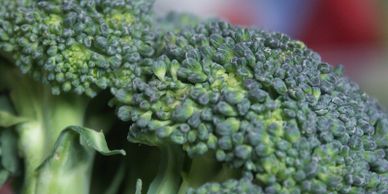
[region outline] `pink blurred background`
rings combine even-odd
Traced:
[[[283,32],[296,39],[302,40],[307,46],[320,53],[324,61],[334,65],[340,64],[345,66],[345,74],[360,84],[363,89],[377,98],[384,104],[388,105],[388,1],[384,0],[291,0],[279,0],[275,1],[265,0],[163,0],[156,0],[156,9],[161,16],[171,10],[182,12],[190,12],[203,17],[221,17],[235,24],[250,26],[256,26],[271,31]]]

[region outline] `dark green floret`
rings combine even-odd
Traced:
[[[195,158],[209,152],[215,153],[213,158],[253,177],[252,183],[261,188],[264,193],[380,193],[388,191],[385,163],[385,154],[381,154],[377,160],[366,159],[365,156],[377,151],[384,152],[387,117],[374,100],[361,91],[355,84],[344,77],[340,67],[333,67],[321,61],[318,54],[305,47],[303,43],[292,40],[283,34],[266,32],[232,26],[224,22],[208,22],[192,28],[186,28],[177,33],[167,33],[161,37],[164,44],[162,55],[153,62],[158,68],[162,60],[165,69],[151,72],[140,81],[133,81],[120,90],[113,90],[113,94],[120,95],[122,90],[133,99],[124,103],[127,111],[124,120],[133,120],[129,135],[133,139],[156,145],[173,144],[181,145],[188,155]],[[218,191],[223,192],[219,184],[211,184],[198,189],[197,193]],[[142,120],[142,115],[147,115],[147,120]],[[163,80],[160,76],[158,72],[163,72]]]

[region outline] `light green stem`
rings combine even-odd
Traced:
[[[180,172],[182,168],[183,153],[180,149],[171,145],[168,145],[161,148],[161,161],[158,175],[155,179],[151,184],[147,194],[170,194],[177,193],[179,189],[179,185],[181,184],[181,177]]]
[[[52,151],[61,131],[71,125],[82,125],[85,106],[76,100],[69,100],[65,98],[56,97],[49,95],[44,95],[45,101],[41,104],[42,112],[42,120],[19,126],[20,141],[20,145],[25,157],[26,175],[24,190],[24,194],[43,194],[60,193],[59,191],[63,190],[63,192],[68,193],[69,188],[77,189],[77,193],[88,193],[90,176],[90,169],[92,165],[93,155],[87,156],[91,158],[85,163],[80,163],[70,169],[68,165],[70,158],[76,158],[73,153],[81,152],[83,148],[75,149],[74,141],[78,143],[79,140],[74,140],[68,138],[70,140],[62,140],[63,144],[58,152],[58,157],[52,163],[39,174],[36,171],[38,167]],[[85,190],[84,192],[80,190]]]
[[[25,171],[23,191],[24,194],[35,194],[36,176],[35,170],[38,165],[43,161],[42,156],[44,153],[44,134],[42,123],[36,122],[29,122],[18,126],[17,128],[19,133],[19,147],[24,157]]]
[[[55,158],[45,163],[44,168],[37,169],[53,151],[54,145],[63,129],[71,125],[82,126],[84,122],[84,115],[88,99],[77,95],[71,95],[63,94],[59,96],[52,96],[50,89],[33,80],[26,75],[22,75],[17,69],[10,66],[0,65],[0,81],[5,89],[10,90],[10,96],[18,117],[26,118],[28,121],[20,125],[16,126],[19,137],[19,147],[21,155],[24,159],[25,169],[24,183],[22,191],[23,194],[59,194],[64,193],[81,194],[85,194],[89,193],[89,186],[91,170],[94,154],[94,150],[88,150],[80,145],[78,139],[72,139],[75,134],[65,134],[61,141],[64,145],[60,145],[56,152]]]
[[[36,179],[36,185],[35,194],[66,194],[70,193],[75,194],[89,194],[90,178],[94,155],[95,152],[86,148],[79,144],[78,134],[73,133],[65,133],[57,143],[61,146],[56,151],[54,157],[47,161],[38,169]]]
[[[183,174],[183,181],[179,189],[178,194],[185,194],[189,188],[196,188],[206,183],[211,182],[221,182],[226,180],[232,178],[236,177],[236,172],[232,169],[220,164],[214,157],[214,153],[210,152],[205,155],[198,157],[192,159],[190,168],[187,173]]]

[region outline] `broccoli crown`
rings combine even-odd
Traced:
[[[54,94],[58,94],[62,91],[74,91],[79,94],[84,93],[93,97],[99,88],[105,89],[110,85],[120,86],[126,77],[132,77],[136,69],[135,65],[140,58],[152,56],[155,51],[151,46],[154,35],[149,30],[151,22],[150,11],[153,1],[133,0],[115,0],[111,1],[87,0],[26,1],[12,1],[2,0],[0,26],[0,49],[12,58],[22,71],[30,73],[38,79],[50,83]]]
[[[190,156],[194,157],[213,151],[217,161],[228,164],[253,177],[253,182],[266,193],[325,193],[329,192],[350,193],[377,193],[388,192],[388,162],[386,154],[388,143],[388,118],[374,100],[360,90],[358,86],[344,77],[341,67],[334,67],[322,61],[318,54],[305,47],[303,43],[291,39],[285,35],[232,26],[224,22],[213,21],[182,30],[177,33],[166,33],[160,38],[163,43],[162,54],[153,60],[146,60],[139,66],[142,74],[134,79],[124,87],[112,89],[118,109],[118,116],[123,120],[132,122],[128,138],[132,141],[156,145],[168,143],[181,145]],[[193,193],[201,193],[206,190],[228,191],[229,183],[206,185]]]
[[[186,194],[229,194],[233,193],[246,194],[261,194],[263,193],[262,189],[258,186],[252,183],[250,179],[246,178],[242,178],[244,179],[237,180],[231,179],[226,181],[222,183],[207,183],[200,187],[196,189],[189,189]]]

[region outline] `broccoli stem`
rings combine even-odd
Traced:
[[[52,96],[44,96],[46,101],[41,105],[43,118],[39,121],[33,122],[27,125],[22,125],[17,128],[20,134],[21,149],[24,151],[26,170],[26,176],[24,193],[28,194],[41,193],[68,193],[70,188],[82,188],[88,194],[90,174],[90,169],[92,165],[93,155],[89,156],[84,156],[89,158],[85,164],[77,164],[77,166],[70,168],[67,165],[69,159],[74,160],[74,155],[78,153],[82,148],[76,148],[71,143],[79,141],[71,137],[66,137],[66,140],[61,141],[63,144],[60,150],[61,157],[57,157],[54,164],[49,165],[49,169],[44,169],[45,173],[37,174],[37,168],[51,152],[54,148],[54,145],[57,140],[59,135],[65,127],[72,125],[78,125],[82,126],[83,122],[83,117],[85,108],[81,99],[74,99],[69,98]],[[57,174],[60,176],[53,176],[49,179],[47,174]]]
[[[208,155],[201,157],[192,159],[190,168],[188,172],[183,176],[183,181],[179,189],[179,190],[178,194],[186,194],[186,193],[189,188],[195,188],[201,185],[205,182],[210,178],[214,176],[213,172],[215,167],[215,162],[211,160]]]
[[[62,194],[73,193],[88,194],[91,176],[91,171],[95,152],[88,149],[79,144],[78,135],[74,133],[65,133],[59,140],[58,144],[60,147],[56,150],[54,159],[47,161],[43,165],[39,167],[36,179],[36,194],[52,194],[50,193]]]
[[[21,151],[24,158],[25,172],[23,187],[23,192],[21,193],[28,194],[35,194],[35,186],[36,182],[35,175],[36,177],[35,170],[42,161],[42,157],[45,152],[43,141],[44,141],[44,134],[42,123],[38,122],[29,122],[16,126],[19,134],[19,148]]]
[[[191,160],[191,164],[190,168],[187,173],[183,177],[183,182],[180,187],[178,194],[185,194],[189,188],[196,188],[206,183],[211,182],[221,182],[228,179],[235,178],[237,174],[236,171],[224,165],[219,164],[214,158],[214,154],[210,152],[203,156],[192,158],[194,159],[188,158]]]
[[[46,134],[46,145],[53,146],[58,138],[58,137],[62,130],[71,125],[84,126],[84,118],[88,99],[81,96],[76,95],[63,94],[60,96],[52,96],[48,90],[47,96],[45,94],[46,100],[44,117],[45,121],[45,128],[50,132]]]
[[[75,95],[66,94],[59,96],[53,96],[48,88],[22,74],[15,69],[0,65],[0,73],[7,72],[0,76],[0,80],[9,91],[13,106],[18,116],[28,119],[27,122],[17,125],[16,129],[19,135],[19,148],[24,159],[25,169],[25,173],[24,182],[22,190],[22,194],[81,193],[89,193],[89,185],[94,155],[94,151],[88,150],[79,145],[79,140],[75,139],[77,136],[73,134],[67,134],[58,141],[58,138],[63,129],[72,125],[83,126],[84,120],[84,116],[88,98]],[[55,154],[55,159],[50,161],[41,168],[37,169],[53,151],[54,147],[56,141],[59,147]]]
[[[161,151],[161,158],[160,156],[161,161],[158,174],[154,180],[151,184],[148,190],[147,194],[168,194],[177,193],[179,189],[181,182],[181,176],[180,172],[182,168],[182,162],[184,158],[182,151],[179,147],[172,145],[164,145],[160,147]]]

